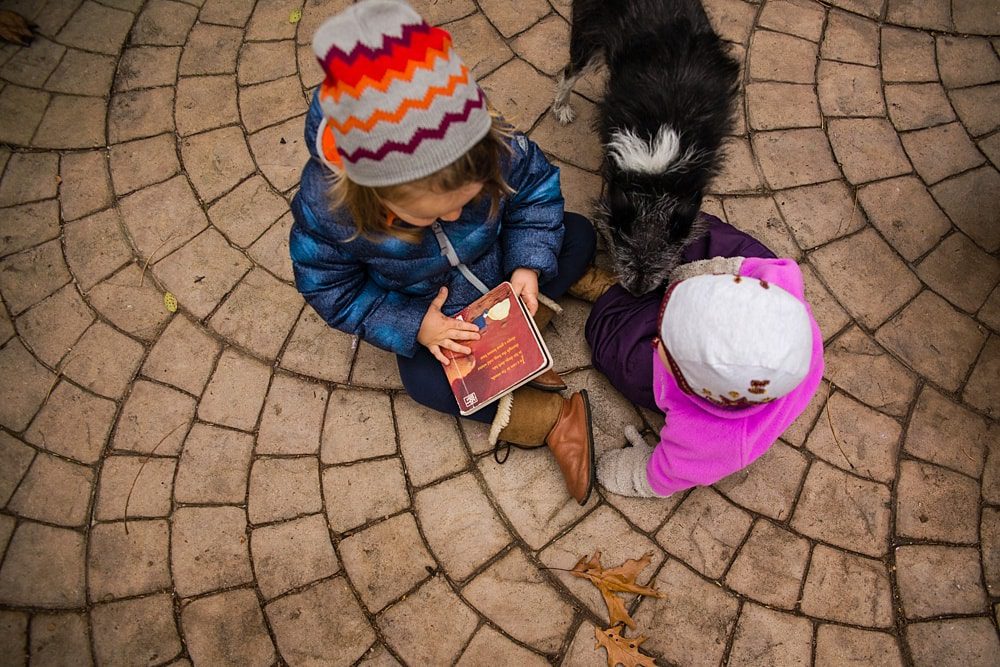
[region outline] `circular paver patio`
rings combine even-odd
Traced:
[[[600,548],[607,566],[652,551],[652,566],[643,573],[667,598],[642,600],[633,613],[648,650],[661,664],[843,664],[994,665],[1000,662],[1000,259],[1000,13],[994,0],[766,0],[704,0],[718,30],[743,64],[743,96],[725,167],[704,208],[759,237],[778,252],[799,259],[827,344],[827,381],[808,410],[760,462],[716,485],[666,500],[630,500],[598,493],[583,509],[565,496],[558,471],[544,452],[514,451],[502,467],[489,454],[483,427],[432,414],[401,393],[392,356],[327,328],[295,291],[287,251],[288,205],[307,154],[301,130],[308,97],[321,78],[308,44],[317,25],[349,0],[57,0],[3,1],[41,26],[32,47],[0,49],[0,637],[4,664],[130,664],[603,665],[593,646],[593,627],[606,619],[595,589],[557,570]],[[560,164],[569,208],[586,211],[599,186],[600,147],[589,129],[600,75],[577,86],[578,122],[561,128],[547,111],[567,51],[569,0],[417,0],[413,4],[433,23],[445,24],[491,100]],[[627,423],[657,429],[663,417],[633,408],[591,367],[582,329],[589,306],[567,298],[565,314],[545,334],[571,386],[591,391],[600,450],[622,446]],[[181,303],[176,315],[164,307],[165,290]]]

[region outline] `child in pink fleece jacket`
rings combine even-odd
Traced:
[[[820,384],[824,366],[822,336],[806,300],[801,272],[794,260],[754,257],[705,259],[682,266],[665,292],[652,348],[653,400],[666,417],[658,445],[651,447],[632,428],[627,434],[633,446],[607,453],[597,463],[597,479],[609,492],[632,497],[663,497],[699,485],[709,485],[745,467],[763,454],[806,407]]]

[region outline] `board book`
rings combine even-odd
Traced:
[[[473,351],[468,355],[460,355],[448,350],[444,351],[451,363],[443,367],[462,415],[467,416],[486,406],[529,381],[552,367],[552,358],[532,318],[509,282],[504,282],[455,315],[457,319],[474,323],[479,327],[480,340],[461,342]]]

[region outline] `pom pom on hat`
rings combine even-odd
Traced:
[[[810,368],[813,337],[810,317],[804,304],[784,289],[758,279],[733,275],[701,275],[673,284],[666,293],[660,323],[660,335],[672,372],[683,390],[719,405],[735,406],[769,402],[789,393],[802,382]]]
[[[326,76],[318,94],[325,117],[315,138],[317,151],[332,170],[345,173],[352,181],[364,186],[383,186],[404,183],[428,176],[457,160],[487,134],[492,122],[485,96],[454,49],[448,31],[427,24],[408,4],[394,0],[365,0],[324,21],[314,36],[313,49]]]

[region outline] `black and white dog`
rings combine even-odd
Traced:
[[[574,113],[567,103],[574,83],[603,55],[609,70],[607,88],[599,106],[597,129],[605,149],[604,168],[605,189],[600,201],[597,225],[609,246],[620,281],[632,293],[639,296],[663,285],[681,258],[684,246],[699,235],[696,222],[705,187],[720,168],[722,140],[731,131],[733,103],[738,91],[739,67],[711,26],[699,0],[573,0],[570,62],[563,71],[553,109],[562,124],[573,121]]]

